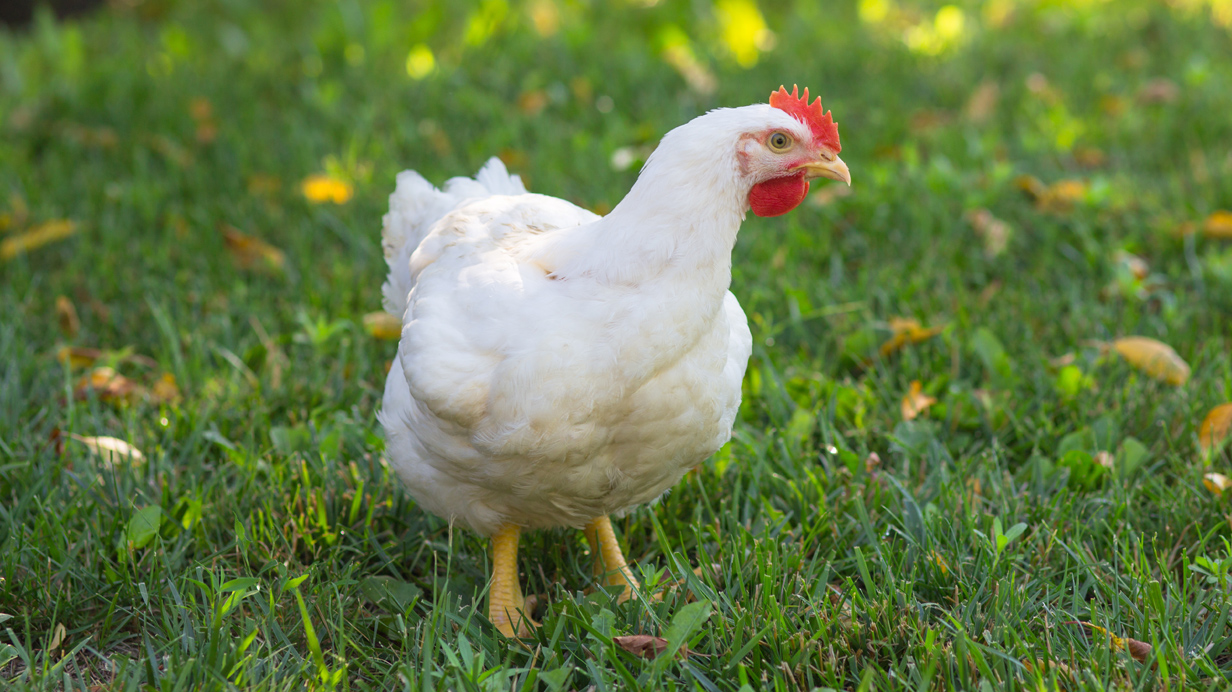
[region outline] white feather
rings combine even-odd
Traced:
[[[742,170],[737,154],[742,134],[777,127],[807,138],[807,129],[788,115],[764,105],[713,111],[669,133],[648,161],[633,189],[609,215],[602,218],[560,199],[529,193],[493,158],[474,179],[454,178],[440,192],[411,170],[400,174],[384,226],[384,247],[391,271],[384,290],[386,310],[403,316],[403,335],[388,379],[380,418],[387,432],[387,458],[414,498],[427,510],[486,535],[507,522],[525,527],[574,526],[654,500],[729,439],[752,341],[745,316],[729,287],[732,250],[755,177]]]

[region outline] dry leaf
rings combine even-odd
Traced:
[[[57,219],[45,222],[34,227],[27,231],[5,238],[0,244],[0,261],[7,261],[19,254],[33,250],[48,244],[68,237],[75,233],[77,229],[76,223],[70,220]]]
[[[77,399],[86,399],[91,391],[95,392],[99,398],[105,401],[129,401],[137,395],[144,393],[141,387],[131,380],[117,373],[111,367],[98,367],[78,380],[74,388],[74,394]]]
[[[60,329],[65,336],[70,339],[75,338],[80,329],[80,321],[76,310],[70,299],[63,295],[56,297],[56,309],[57,319]]]
[[[904,420],[907,421],[913,420],[938,401],[934,398],[922,393],[920,380],[915,380],[911,382],[909,391],[903,398],[901,402],[901,413]]]
[[[285,255],[283,251],[258,238],[248,235],[229,225],[223,224],[221,228],[227,248],[236,264],[242,269],[272,272],[281,272],[285,267]]]
[[[1224,491],[1232,487],[1232,479],[1220,473],[1206,473],[1203,478],[1203,484],[1209,491],[1222,499]]]
[[[941,332],[945,328],[941,326],[924,328],[920,325],[919,321],[913,318],[891,318],[889,323],[892,333],[892,337],[882,344],[879,350],[882,357],[887,357],[905,346],[922,342],[932,338]]]
[[[193,157],[191,153],[173,139],[163,135],[155,135],[147,139],[149,146],[168,161],[180,168],[186,168],[193,164]]]
[[[402,322],[398,317],[382,311],[367,314],[363,318],[364,329],[372,337],[384,340],[400,340],[402,329]]]
[[[985,256],[990,259],[1002,254],[1006,248],[1011,234],[1008,224],[994,216],[989,210],[981,208],[968,212],[966,217],[983,242]]]
[[[1069,621],[1062,624],[1074,624],[1081,625],[1093,631],[1108,636],[1114,650],[1126,649],[1135,660],[1145,663],[1151,654],[1152,649],[1151,645],[1135,639],[1118,637],[1108,632],[1105,628],[1082,621]]]
[[[1227,239],[1232,239],[1232,212],[1224,210],[1218,210],[1209,215],[1205,220],[1203,224],[1203,233],[1207,236],[1212,238]]]
[[[987,80],[981,82],[971,95],[965,107],[965,113],[968,120],[976,124],[981,124],[987,122],[995,112],[999,96],[999,88],[995,81]]]
[[[1020,175],[1015,178],[1013,182],[1015,187],[1025,192],[1029,197],[1038,202],[1046,193],[1048,188],[1038,178],[1028,175]]]
[[[63,642],[67,633],[65,626],[61,623],[57,623],[53,631],[52,639],[49,643],[47,650],[48,653],[54,652]]]
[[[1209,412],[1201,424],[1199,431],[1199,445],[1205,455],[1209,455],[1214,451],[1218,450],[1232,432],[1232,403],[1227,403],[1216,407]]]
[[[1092,147],[1081,146],[1075,148],[1073,155],[1076,162],[1080,165],[1087,168],[1095,168],[1102,167],[1107,161],[1107,156],[1102,150]]]
[[[103,356],[103,352],[99,349],[65,346],[58,349],[56,353],[56,359],[66,364],[71,368],[88,367]]]
[[[663,653],[669,647],[666,639],[649,635],[627,635],[613,637],[613,642],[618,646],[628,652],[647,659],[652,659]],[[687,648],[682,646],[680,652],[681,656],[687,656]]]
[[[107,465],[112,466],[125,462],[138,463],[144,462],[145,458],[142,452],[125,441],[112,437],[103,436],[99,437],[86,437],[74,433],[70,436],[75,440],[84,444],[96,455],[100,457]]]
[[[1098,451],[1094,456],[1093,461],[1104,468],[1112,469],[1114,465],[1114,457],[1109,451]]]
[[[1154,339],[1143,337],[1125,337],[1112,342],[1113,348],[1129,363],[1150,376],[1173,385],[1183,385],[1190,377],[1190,367],[1170,346]]]
[[[537,115],[545,108],[548,103],[548,96],[545,90],[541,89],[524,91],[519,97],[518,104],[519,109],[526,115]]]
[[[1085,181],[1074,179],[1067,179],[1056,182],[1042,191],[1037,198],[1036,203],[1039,210],[1055,213],[1065,213],[1070,211],[1075,203],[1085,198],[1089,187]]]
[[[305,178],[301,185],[302,192],[309,202],[318,204],[328,202],[336,204],[343,204],[349,201],[353,196],[354,190],[351,184],[340,179],[324,174],[315,174]]]
[[[150,399],[155,403],[173,403],[181,400],[181,393],[176,382],[174,375],[167,373],[163,373],[159,379],[154,383],[150,390]]]

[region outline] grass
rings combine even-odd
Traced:
[[[1226,689],[1232,676],[1228,575],[1232,508],[1202,485],[1204,473],[1229,469],[1228,451],[1203,459],[1197,429],[1210,408],[1232,400],[1232,247],[1182,229],[1232,205],[1232,54],[1226,4],[964,3],[958,34],[952,9],[891,3],[763,7],[776,44],[762,54],[722,19],[746,4],[501,3],[272,3],[259,11],[241,2],[127,2],[77,22],[0,34],[0,204],[7,204],[5,239],[56,218],[77,223],[73,236],[0,262],[0,677],[13,689],[301,689],[966,689]],[[824,194],[784,218],[746,220],[735,255],[733,289],[749,314],[756,344],[733,442],[658,503],[617,523],[647,585],[683,582],[660,603],[615,604],[606,594],[583,594],[590,573],[581,537],[563,530],[530,534],[521,548],[524,589],[549,596],[537,640],[524,647],[501,640],[485,621],[486,544],[416,510],[383,464],[376,413],[393,344],[366,335],[361,316],[380,308],[380,220],[396,171],[413,167],[434,180],[471,172],[497,152],[535,189],[601,210],[617,202],[637,173],[609,163],[622,146],[638,157],[666,131],[713,106],[749,104],[794,81],[820,92],[838,120],[855,184],[849,197]],[[64,366],[54,354],[63,345],[104,350],[100,360],[145,389],[171,374],[180,398],[76,396],[86,366]],[[1181,387],[1154,380],[1097,344],[1133,334],[1169,343],[1193,369]],[[228,250],[221,229],[229,225],[285,252],[245,270]],[[65,434],[120,437],[145,452],[144,463],[107,463]],[[621,634],[660,634],[695,655],[640,660],[612,641]],[[347,204],[309,204],[298,182],[321,171],[355,185]],[[895,317],[943,328],[937,336],[882,356]],[[967,214],[986,208],[1011,231],[1005,251],[988,253]],[[1020,177],[1084,181],[1068,201],[1025,195]],[[690,89],[676,69],[685,55],[716,80],[713,94]],[[904,422],[900,402],[914,380],[937,404]],[[1079,620],[1154,646],[1144,663]],[[1149,274],[1139,279],[1119,250],[1145,259]]]

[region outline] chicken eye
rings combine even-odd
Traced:
[[[784,152],[792,146],[792,139],[786,134],[782,132],[775,132],[768,138],[768,145],[771,150],[777,152]]]

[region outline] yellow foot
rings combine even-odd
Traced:
[[[624,590],[617,598],[617,603],[622,603],[632,598],[637,598],[638,583],[624,557],[608,516],[602,516],[591,521],[583,530],[594,556],[594,574],[601,584],[608,586],[624,586]]]
[[[492,538],[493,575],[489,593],[489,618],[500,633],[509,638],[529,637],[539,625],[531,619],[521,592],[517,571],[517,551],[520,527],[509,525],[501,528]]]

